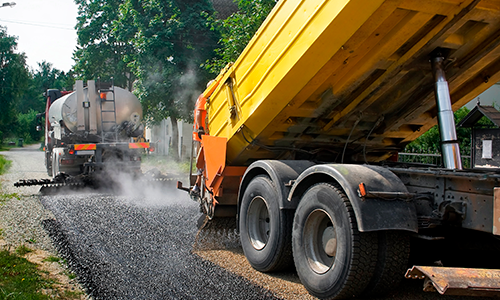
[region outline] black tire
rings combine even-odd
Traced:
[[[293,254],[296,269],[302,283],[311,294],[322,299],[339,299],[356,297],[362,294],[373,275],[375,268],[377,256],[377,234],[373,232],[365,233],[360,233],[357,228],[356,219],[350,202],[345,194],[340,188],[328,183],[318,183],[306,191],[295,213],[292,236]]]
[[[242,197],[240,208],[239,222],[241,246],[247,259],[254,269],[263,272],[269,272],[287,269],[293,266],[293,259],[291,245],[291,231],[293,216],[293,211],[283,210],[279,208],[278,194],[275,187],[269,177],[260,175],[251,180]]]
[[[374,275],[363,294],[365,296],[375,296],[384,294],[392,290],[399,285],[405,274],[408,268],[408,264],[410,252],[410,239],[407,232],[397,231],[380,231],[378,234],[378,252],[377,263]]]

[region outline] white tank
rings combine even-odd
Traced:
[[[120,124],[126,121],[135,124],[134,129],[140,126],[143,114],[142,107],[136,96],[130,92],[124,89],[118,87],[114,87],[116,112],[116,123]],[[66,127],[72,132],[77,132],[77,97],[75,91],[56,100],[51,106],[49,110],[49,117],[50,123],[63,121]],[[101,120],[100,108],[98,108],[96,117],[97,123],[97,130],[99,134],[101,131]],[[111,103],[107,102],[105,108],[103,103],[104,110],[109,109]],[[86,99],[88,89],[84,88],[84,94]],[[106,98],[111,99],[110,92]],[[106,116],[103,120],[107,120]]]

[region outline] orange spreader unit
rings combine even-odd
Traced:
[[[238,185],[247,167],[233,166],[226,166],[226,155],[227,139],[225,138],[206,135],[202,135],[202,147],[197,160],[197,168],[204,170],[206,181],[206,185],[215,196],[222,197],[222,188],[224,180],[227,184],[232,178],[236,178]],[[228,203],[225,199],[220,198],[222,204],[237,204],[235,203]]]

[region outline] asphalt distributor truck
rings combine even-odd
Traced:
[[[195,197],[210,220],[236,216],[243,251],[252,268],[264,272],[280,270],[294,264],[301,281],[310,293],[318,298],[336,299],[379,294],[388,291],[404,277],[425,279],[425,289],[453,295],[500,295],[500,171],[495,168],[463,168],[456,134],[453,111],[461,107],[500,80],[500,0],[281,0],[275,7],[234,64],[228,65],[198,99],[197,114],[206,116],[195,124],[194,139],[200,141],[200,149],[194,152],[197,168],[201,175],[200,192]],[[398,151],[437,123],[439,126],[444,167],[396,163]],[[197,184],[193,175],[189,189],[178,182],[178,187],[189,191]]]
[[[142,123],[142,107],[136,96],[127,90],[115,86],[111,83],[88,81],[85,87],[82,81],[76,81],[74,92],[64,92],[54,89],[49,89],[45,94],[47,101],[45,114],[45,164],[48,174],[54,178],[62,173],[68,175],[92,174],[110,166],[119,171],[140,173],[141,155],[145,149],[149,148],[149,143],[137,140],[143,135],[144,127]]]

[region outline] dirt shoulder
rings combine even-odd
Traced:
[[[51,289],[42,291],[46,294],[57,299],[90,299],[84,292],[74,276],[65,264],[63,260],[58,258],[58,254],[47,232],[43,227],[43,221],[54,218],[53,214],[42,206],[38,193],[39,187],[22,188],[18,189],[13,187],[13,183],[20,179],[35,178],[47,178],[43,164],[43,152],[37,150],[39,145],[33,145],[25,148],[2,152],[0,154],[12,161],[12,165],[6,174],[0,176],[0,250],[7,250],[13,253],[21,244],[33,251],[21,256],[36,264],[44,277],[53,283]]]

